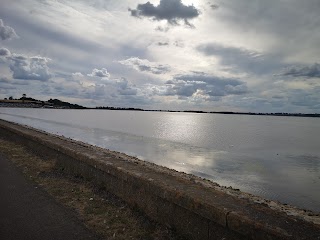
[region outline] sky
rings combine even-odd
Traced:
[[[11,97],[20,98],[23,94],[38,99],[45,100],[56,98],[90,107],[100,106],[133,107],[148,109],[222,111],[279,112],[287,112],[320,113],[320,0],[314,0],[215,0],[158,0],[154,1],[140,0],[121,1],[99,0],[0,0],[0,99]]]

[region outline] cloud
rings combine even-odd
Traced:
[[[13,78],[16,79],[34,80],[45,81],[49,80],[52,76],[52,75],[49,71],[49,66],[48,68],[47,64],[50,59],[49,58],[37,56],[31,57],[19,54],[14,54],[11,56],[7,58],[11,61],[10,66],[10,70],[11,70],[13,74]]]
[[[9,40],[14,38],[18,38],[18,36],[15,32],[15,31],[12,27],[4,25],[3,21],[4,20],[0,19],[0,38],[3,40]]]
[[[115,85],[117,89],[119,94],[122,95],[137,95],[137,89],[133,86],[132,85],[126,78],[122,78],[115,81],[114,85]]]
[[[97,84],[99,83],[94,84],[94,91],[97,95],[99,98],[104,97],[110,96],[114,98],[121,96],[134,96],[138,94],[138,89],[133,85],[127,79],[122,77],[123,78],[117,79],[110,79],[107,81],[105,81],[101,84]],[[91,98],[93,97],[92,95]]]
[[[215,76],[203,74],[192,74],[188,75],[183,75],[177,76],[173,79],[166,82],[167,87],[166,91],[163,95],[175,96],[184,97],[190,97],[196,95],[199,97],[199,95],[207,96],[210,100],[217,100],[224,96],[231,95],[240,95],[248,93],[247,87],[245,83],[239,80],[230,78],[223,78]]]
[[[197,17],[200,15],[200,11],[192,5],[188,6],[183,4],[181,0],[161,0],[158,6],[153,5],[152,3],[148,2],[144,4],[138,4],[136,9],[129,9],[131,16],[138,17],[146,17],[151,18],[158,21],[165,20],[171,25],[179,25],[179,21],[182,20],[188,26],[193,26],[189,22],[189,20]]]
[[[16,90],[17,88],[15,86],[3,84],[3,86],[1,83],[1,88],[0,89],[1,93],[7,94],[11,92],[9,91],[7,90]]]
[[[196,49],[207,56],[213,56],[217,57],[222,65],[233,67],[234,70],[238,70],[244,71],[248,73],[261,74],[269,74],[283,67],[280,57],[264,54],[257,51],[247,49],[243,48],[239,48],[231,46],[224,46],[220,44],[214,43],[200,44]]]
[[[27,88],[28,88],[29,82],[25,81],[15,81],[12,79],[6,76],[0,76],[0,94],[4,94],[5,96],[2,97],[14,96],[14,93],[16,93],[16,91],[23,90]],[[19,92],[19,94],[20,96],[21,92]]]
[[[73,75],[71,76],[81,77],[85,76],[80,72],[76,72],[71,74]]]
[[[105,68],[103,68],[97,71],[92,70],[92,74],[83,74],[79,72],[72,73],[67,76],[63,76],[57,77],[57,73],[54,78],[43,85],[43,89],[41,93],[45,95],[60,96],[71,98],[83,99],[95,101],[100,101],[99,105],[103,105],[106,104],[115,106],[119,106],[120,103],[122,107],[127,105],[125,104],[132,106],[133,102],[134,103],[138,101],[136,100],[144,97],[139,88],[134,85],[127,79],[123,77],[119,78],[112,78],[100,77],[99,71],[105,73],[103,74],[105,77],[107,72]],[[87,77],[87,75],[98,76],[98,78]]]
[[[214,15],[215,21],[224,23],[224,27],[235,34],[235,37],[230,37],[228,41],[234,38],[235,42],[241,42],[242,45],[252,46],[253,45],[259,46],[260,49],[267,49],[277,54],[282,53],[289,60],[293,62],[303,62],[310,63],[318,61],[320,50],[317,46],[319,42],[319,20],[320,5],[318,0],[303,1],[299,0],[283,1],[273,0],[256,2],[255,4],[251,4],[247,1],[230,0],[228,1],[219,1],[219,10]]]
[[[18,41],[3,41],[0,36],[0,74],[2,78],[0,89],[4,86],[17,88],[10,95],[24,91],[29,95],[46,97],[45,91],[41,92],[40,86],[47,85],[52,97],[69,97],[84,101],[98,101],[91,104],[132,106],[134,98],[136,105],[147,101],[151,108],[190,109],[206,109],[219,108],[225,111],[234,109],[256,111],[309,111],[317,106],[319,90],[311,92],[319,86],[317,68],[312,65],[319,62],[319,5],[316,0],[305,1],[293,0],[289,4],[285,1],[270,0],[251,5],[237,0],[224,1],[156,0],[145,0],[125,1],[93,0],[87,1],[9,1],[0,8],[1,28],[9,26],[20,36]],[[55,60],[41,64],[29,57],[39,55]],[[182,28],[189,23],[195,24],[198,29],[191,31]],[[24,59],[18,59],[14,53],[26,54]],[[261,95],[265,90],[270,90],[270,95]],[[42,82],[27,79],[50,79]],[[182,15],[188,11],[194,15]],[[215,4],[219,5],[219,9],[215,11]],[[128,5],[133,9],[127,12]],[[18,84],[30,84],[25,87]],[[87,61],[94,56],[94,61]],[[296,92],[297,88],[305,91]]]
[[[160,46],[168,46],[170,44],[167,42],[158,42],[157,45]]]
[[[9,78],[5,77],[0,77],[0,83],[10,83],[11,80]]]
[[[7,77],[3,77],[1,78],[0,79],[0,83],[5,83],[9,85],[17,85],[24,86],[29,85],[29,82],[25,81],[14,81],[14,80]]]
[[[163,32],[168,32],[170,28],[168,27],[157,26],[155,29],[156,31]]]
[[[315,78],[320,78],[320,64],[316,63],[314,63],[314,64],[310,66],[296,67],[291,67],[285,70],[281,75],[286,76],[300,77]]]
[[[98,69],[94,68],[91,74],[86,74],[89,76],[94,77],[109,78],[110,76],[110,75],[107,70],[106,68]]]
[[[320,98],[319,94],[320,88],[319,86],[313,89],[309,90],[300,89],[296,89],[292,90],[288,98],[289,101],[292,105],[297,106],[305,107],[319,111],[320,109]]]
[[[219,8],[219,6],[215,4],[209,3],[210,8],[213,10],[215,10]]]
[[[145,72],[149,72],[155,74],[162,74],[166,73],[170,71],[170,67],[168,65],[164,65],[153,62],[148,61],[150,60],[145,59],[141,59],[137,57],[133,57],[131,58],[127,58],[129,59],[119,61],[119,63],[130,67],[138,71]]]
[[[299,0],[291,0],[290,3],[274,0],[260,2],[254,5],[245,4],[236,0],[231,0],[229,1],[223,1],[219,3],[221,10],[224,10],[224,15],[217,15],[224,18],[222,20],[236,24],[241,31],[246,28],[249,28],[255,31],[258,30],[269,31],[275,33],[285,34],[285,38],[288,32],[295,33],[296,36],[296,30],[302,30],[305,26],[314,27],[307,30],[314,31],[316,28],[318,23],[320,7],[318,0],[311,0],[307,2],[302,2]]]
[[[4,48],[0,48],[0,57],[7,57],[11,55],[11,53],[8,49]]]
[[[180,40],[176,40],[173,44],[174,46],[182,48],[185,46],[184,42]]]

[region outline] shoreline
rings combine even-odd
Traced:
[[[56,149],[63,155],[67,154],[71,157],[80,160],[83,169],[74,169],[73,163],[62,163],[72,171],[81,171],[86,175],[86,167],[82,164],[93,164],[94,168],[100,171],[109,171],[115,181],[114,177],[123,179],[126,183],[129,179],[140,182],[143,186],[147,182],[146,188],[141,186],[144,191],[148,191],[148,185],[156,186],[160,192],[165,191],[165,197],[162,193],[157,197],[165,198],[174,204],[182,205],[185,210],[193,212],[195,211],[219,225],[236,232],[250,235],[263,232],[272,236],[282,234],[281,232],[268,229],[275,224],[270,220],[276,216],[278,222],[278,217],[285,219],[295,225],[296,221],[303,225],[307,225],[312,228],[310,223],[314,223],[316,228],[320,227],[320,218],[318,213],[315,213],[287,205],[283,205],[277,202],[268,200],[230,188],[222,187],[215,183],[189,174],[182,173],[151,163],[142,161],[134,157],[119,153],[80,142],[51,134],[29,127],[25,127],[19,124],[2,121],[0,125],[7,125],[13,132],[33,141],[39,141],[52,149]],[[261,221],[261,216],[256,220],[258,212],[264,216],[269,220],[264,219],[258,227],[256,224]],[[220,196],[222,201],[218,205],[210,198]],[[152,211],[152,209],[146,209],[149,215],[157,218]],[[294,232],[297,231],[291,226],[283,226]],[[244,233],[242,230],[249,227],[254,229]],[[139,199],[126,199],[135,202],[139,205]],[[254,218],[256,223],[253,226],[249,218]],[[163,181],[167,181],[168,178],[172,179],[167,184],[163,185]],[[126,193],[117,193],[125,198],[130,196],[122,195]],[[63,142],[65,146],[57,145],[59,142]],[[170,184],[175,184],[176,180],[179,185],[170,186]],[[105,161],[97,159],[108,157]],[[193,189],[192,192],[186,191],[188,188]],[[231,215],[233,220],[227,220]],[[182,232],[188,230],[182,227]],[[27,134],[33,133],[33,136],[28,136]],[[47,139],[40,139],[37,135],[42,137]],[[225,208],[230,209],[225,213]],[[211,211],[216,213],[211,215]],[[238,205],[236,209],[234,204]],[[89,173],[89,177],[93,177]],[[243,223],[243,218],[246,219]]]
[[[207,114],[211,114],[234,115],[240,115],[259,116],[263,116],[286,117],[299,117],[316,118],[320,118],[320,113],[279,113],[281,112],[273,113],[269,113],[247,112],[240,112],[218,111],[211,111],[189,110],[171,110],[149,109],[132,108],[114,107],[89,107],[75,108],[66,106],[43,105],[36,103],[6,103],[0,102],[0,107],[7,108],[25,108],[48,109],[54,109],[77,110],[98,110],[121,111],[128,111],[151,112],[158,112],[181,113],[188,113]]]

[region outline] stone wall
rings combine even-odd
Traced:
[[[102,187],[123,199],[131,205],[138,208],[154,220],[171,227],[181,234],[190,239],[308,239],[320,239],[320,226],[304,220],[301,216],[289,216],[284,212],[271,209],[268,205],[259,203],[247,197],[241,198],[231,194],[214,184],[194,176],[181,173],[132,158],[125,155],[103,149],[86,144],[50,134],[27,127],[0,120],[0,134],[11,140],[21,143],[43,157],[55,158],[59,167],[72,174],[82,176],[93,183]]]

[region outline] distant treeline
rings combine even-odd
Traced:
[[[67,107],[71,109],[87,109],[86,107],[76,104],[70,104],[72,103],[62,101],[58,99],[49,99],[48,102],[52,104],[54,105],[52,106],[60,106]]]
[[[95,109],[99,109],[110,110],[123,110],[138,111],[146,111],[146,110],[138,108],[129,108],[117,107],[99,106],[100,107],[96,107]]]
[[[246,112],[242,112],[222,111],[209,111],[189,110],[180,111],[172,110],[147,110],[139,108],[128,108],[118,107],[100,106],[95,108],[95,109],[108,110],[121,110],[138,111],[167,112],[177,112],[196,113],[222,114],[226,114],[249,115],[260,115],[279,116],[289,116],[308,117],[320,117],[320,114],[314,113],[314,114],[294,113],[284,113],[280,112],[274,113],[260,113]]]

